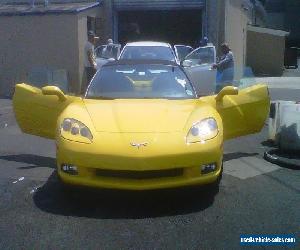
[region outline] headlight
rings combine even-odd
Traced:
[[[81,142],[89,143],[92,141],[93,137],[91,132],[87,126],[80,122],[74,119],[70,118],[65,118],[67,119],[64,119],[60,127],[60,130],[61,136],[69,140]]]
[[[208,119],[203,119],[203,120],[194,124],[189,131],[185,142],[190,143],[203,142],[207,140],[211,139],[217,136],[218,132],[218,128],[216,120],[213,118],[206,118]]]

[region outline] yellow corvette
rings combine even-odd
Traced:
[[[269,110],[270,101],[267,86],[260,84],[242,90],[229,86],[225,87],[218,95],[213,96],[197,97],[193,87],[181,67],[171,62],[157,61],[120,61],[107,64],[95,75],[86,93],[84,98],[65,95],[57,86],[47,86],[40,89],[24,84],[17,84],[13,100],[14,109],[17,121],[23,132],[56,140],[57,151],[57,171],[62,183],[103,188],[142,190],[217,183],[222,174],[223,142],[228,139],[258,132],[262,129]]]

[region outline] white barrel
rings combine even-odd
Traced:
[[[268,139],[275,142],[275,140],[277,132],[277,124],[278,116],[279,112],[278,111],[279,104],[276,100],[275,102],[271,102],[269,117],[268,126]]]
[[[286,104],[295,104],[295,102],[293,101],[287,101],[277,100],[271,102],[269,117],[268,126],[268,139],[272,141],[276,144],[278,143],[278,135],[280,128],[280,121],[282,112],[281,111],[282,107]]]
[[[300,150],[300,103],[294,103],[296,102],[292,103],[287,103],[281,104],[280,111],[280,125],[279,134],[280,132],[279,143],[281,149],[286,150]]]

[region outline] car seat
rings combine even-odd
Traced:
[[[102,93],[109,92],[129,92],[133,91],[133,86],[129,79],[122,73],[111,74],[110,72],[105,72],[101,77],[100,75],[101,83],[102,84],[99,84],[98,92]]]
[[[185,93],[185,91],[184,86],[183,86],[180,84],[173,78],[168,74],[164,74],[164,73],[162,74],[153,80],[152,84],[152,88],[153,92],[166,93]]]

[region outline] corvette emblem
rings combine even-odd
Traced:
[[[146,147],[148,144],[148,142],[138,143],[131,142],[130,145],[134,147],[137,147],[138,149],[143,146]]]

